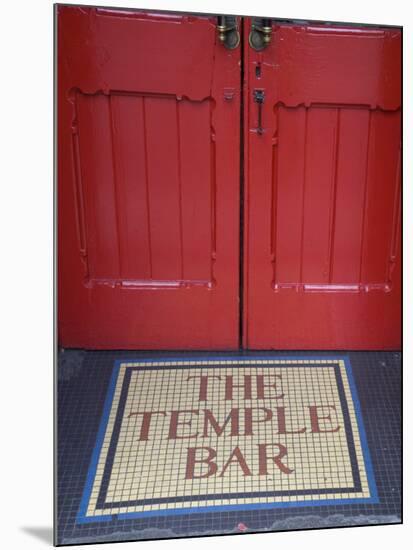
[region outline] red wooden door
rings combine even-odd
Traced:
[[[217,41],[216,18],[83,7],[57,6],[58,76],[58,312],[60,345],[90,348],[196,348],[213,349],[238,347],[239,239],[240,47],[230,51]]]
[[[245,48],[245,214],[244,329],[245,345],[250,348],[305,349],[376,349],[400,347],[400,299],[401,285],[400,214],[401,34],[400,30],[323,25],[282,24],[273,22],[271,43],[263,51]],[[260,108],[262,132],[257,131]],[[249,33],[251,19],[245,22]]]
[[[272,22],[271,43],[260,52],[247,43],[252,21],[245,18],[244,48],[227,49],[218,41],[216,17],[142,12],[129,10],[58,6],[58,239],[59,344],[89,348],[194,349],[229,349],[239,347],[239,295],[243,294],[243,346],[250,348],[303,349],[392,349],[400,346],[400,125],[401,121],[400,62],[401,32],[393,29]],[[242,107],[244,132],[244,288],[239,288],[240,123]],[[244,65],[244,106],[240,104],[241,60]]]

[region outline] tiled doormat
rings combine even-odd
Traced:
[[[377,501],[376,488],[359,406],[349,364],[345,359],[317,360],[289,359],[227,359],[216,361],[118,361],[113,373],[79,515],[78,522],[106,520],[115,514],[121,518],[155,515],[283,506],[296,506],[335,503],[348,500]]]
[[[380,502],[361,409],[349,358],[340,356],[309,356],[285,357],[260,355],[254,356],[155,358],[116,360],[108,383],[94,446],[89,455],[89,464],[75,521],[79,527],[97,528],[103,523],[126,527],[138,520],[150,522],[171,521],[178,517],[196,518],[214,514],[264,513],[270,511],[327,507],[374,505]],[[155,532],[142,538],[157,538],[166,534]],[[240,521],[239,530],[249,528]],[[128,539],[141,538],[135,534]]]

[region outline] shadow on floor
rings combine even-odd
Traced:
[[[48,544],[49,545],[53,545],[53,527],[21,527],[21,531],[22,531],[33,537],[38,539]]]

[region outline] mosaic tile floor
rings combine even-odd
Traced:
[[[58,544],[172,537],[401,522],[400,483],[400,353],[361,352],[344,355],[328,353],[283,355],[264,353],[192,354],[119,352],[91,352],[66,350],[59,355],[58,380]]]

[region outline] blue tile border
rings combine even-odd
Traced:
[[[368,482],[371,496],[370,501],[372,503],[378,503],[379,501],[378,493],[375,478],[374,471],[369,449],[361,408],[355,381],[352,370],[350,361],[348,357],[344,357],[345,366],[356,415],[359,433]]]
[[[377,504],[379,501],[373,468],[367,441],[359,400],[349,357],[341,355],[323,356],[304,355],[296,356],[285,354],[264,355],[260,354],[256,356],[250,355],[244,357],[227,355],[223,356],[193,356],[175,357],[140,358],[136,359],[128,358],[115,360],[104,404],[103,411],[87,475],[76,523],[79,524],[103,522],[108,523],[112,522],[115,518],[120,520],[158,516],[183,515],[201,513],[284,508],[315,507],[314,506],[353,504]],[[346,371],[355,410],[360,439],[370,493],[370,498],[319,499],[312,500],[266,503],[256,503],[235,505],[214,505],[198,507],[123,513],[114,515],[106,515],[87,517],[86,514],[89,500],[92,489],[100,453],[104,438],[110,413],[120,367],[124,363],[156,363],[181,362],[186,363],[205,360],[211,363],[215,361],[233,360],[242,361],[253,361],[256,360],[309,360],[308,367],[316,367],[311,361],[319,361],[340,360],[344,361]],[[145,370],[157,370],[163,366],[144,367]],[[189,365],[193,368],[203,368],[207,365]],[[249,498],[252,493],[246,493],[244,497]],[[174,366],[172,368],[185,368],[185,366]],[[335,492],[344,492],[340,488]],[[225,365],[217,365],[218,368]],[[306,365],[300,364],[301,368]]]
[[[108,388],[107,394],[105,399],[103,411],[90,464],[87,475],[86,482],[80,505],[77,522],[80,523],[88,519],[86,515],[88,505],[99,458],[100,451],[102,446],[112,404],[121,362],[115,361],[115,365],[113,369]],[[102,518],[91,518],[95,521],[102,521]],[[103,519],[107,522],[107,517]]]

